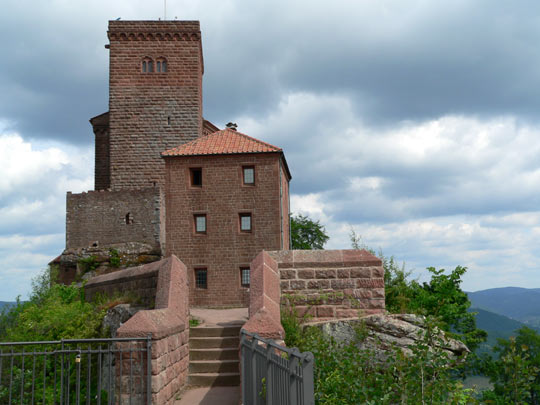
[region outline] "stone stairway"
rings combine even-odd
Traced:
[[[239,363],[239,336],[241,326],[202,326],[190,328],[190,337],[189,341],[190,357],[188,383],[192,386],[235,386],[240,384]]]

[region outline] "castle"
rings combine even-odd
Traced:
[[[60,265],[60,281],[68,283],[82,275],[82,263],[88,264],[89,259],[103,262],[110,254],[126,259],[126,264],[141,264],[175,254],[187,266],[190,291],[190,305],[219,307],[226,306],[247,306],[249,302],[250,263],[261,250],[285,250],[290,248],[289,209],[289,184],[291,177],[282,149],[240,133],[233,125],[222,130],[202,117],[202,81],[204,70],[200,25],[198,21],[110,21],[108,31],[110,59],[109,68],[109,111],[91,119],[95,140],[95,190],[77,194],[67,192],[66,219],[66,251],[56,260]],[[115,269],[110,265],[101,270],[107,272]]]

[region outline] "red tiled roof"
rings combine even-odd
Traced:
[[[214,155],[219,154],[265,153],[282,152],[282,149],[248,136],[239,132],[229,129],[224,129],[201,137],[172,149],[166,151],[161,154],[165,157],[172,156]]]

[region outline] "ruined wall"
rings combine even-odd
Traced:
[[[198,21],[121,21],[109,21],[110,59],[109,105],[110,123],[110,181],[112,189],[145,187],[164,184],[164,163],[159,153],[201,136],[202,132],[202,86],[203,64],[200,27]],[[143,60],[153,61],[152,72],[143,70],[142,64]],[[157,63],[166,60],[166,71],[157,72]]]
[[[308,314],[314,318],[333,319],[350,318],[384,312],[385,304],[384,277],[384,271],[381,260],[365,250],[322,250],[316,251],[291,250],[289,251],[267,252],[278,264],[280,274],[281,300],[282,305],[293,304],[300,315]]]
[[[254,154],[181,157],[166,158],[167,171],[166,194],[167,224],[167,242],[166,255],[175,254],[187,265],[191,287],[191,304],[198,306],[247,306],[249,302],[249,288],[241,286],[240,268],[249,268],[251,262],[260,251],[281,249],[279,154],[268,153]],[[207,269],[207,289],[195,288],[195,269]],[[253,166],[255,170],[255,185],[243,185],[242,166]],[[190,186],[190,168],[202,168],[202,187]],[[252,232],[242,232],[239,225],[241,213],[250,213],[252,218]],[[195,233],[194,215],[206,215],[206,233]]]
[[[127,294],[131,295],[141,301],[140,304],[152,309],[155,305],[158,277],[158,273],[162,265],[162,261],[158,261],[153,263],[117,271],[112,273],[99,276],[93,278],[88,281],[85,286],[85,298],[89,301],[91,301],[100,295],[110,296]]]
[[[74,194],[68,191],[66,205],[67,212],[66,219],[66,249],[91,246],[95,243],[100,246],[126,242],[136,242],[145,243],[158,249],[160,245],[160,213],[161,199],[159,189],[153,187],[137,190],[101,191],[91,191],[86,193]]]

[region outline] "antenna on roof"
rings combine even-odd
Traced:
[[[164,22],[166,19],[166,0],[164,0]]]
[[[229,129],[236,131],[237,129],[237,124],[235,123],[230,122],[226,124],[226,127]]]

